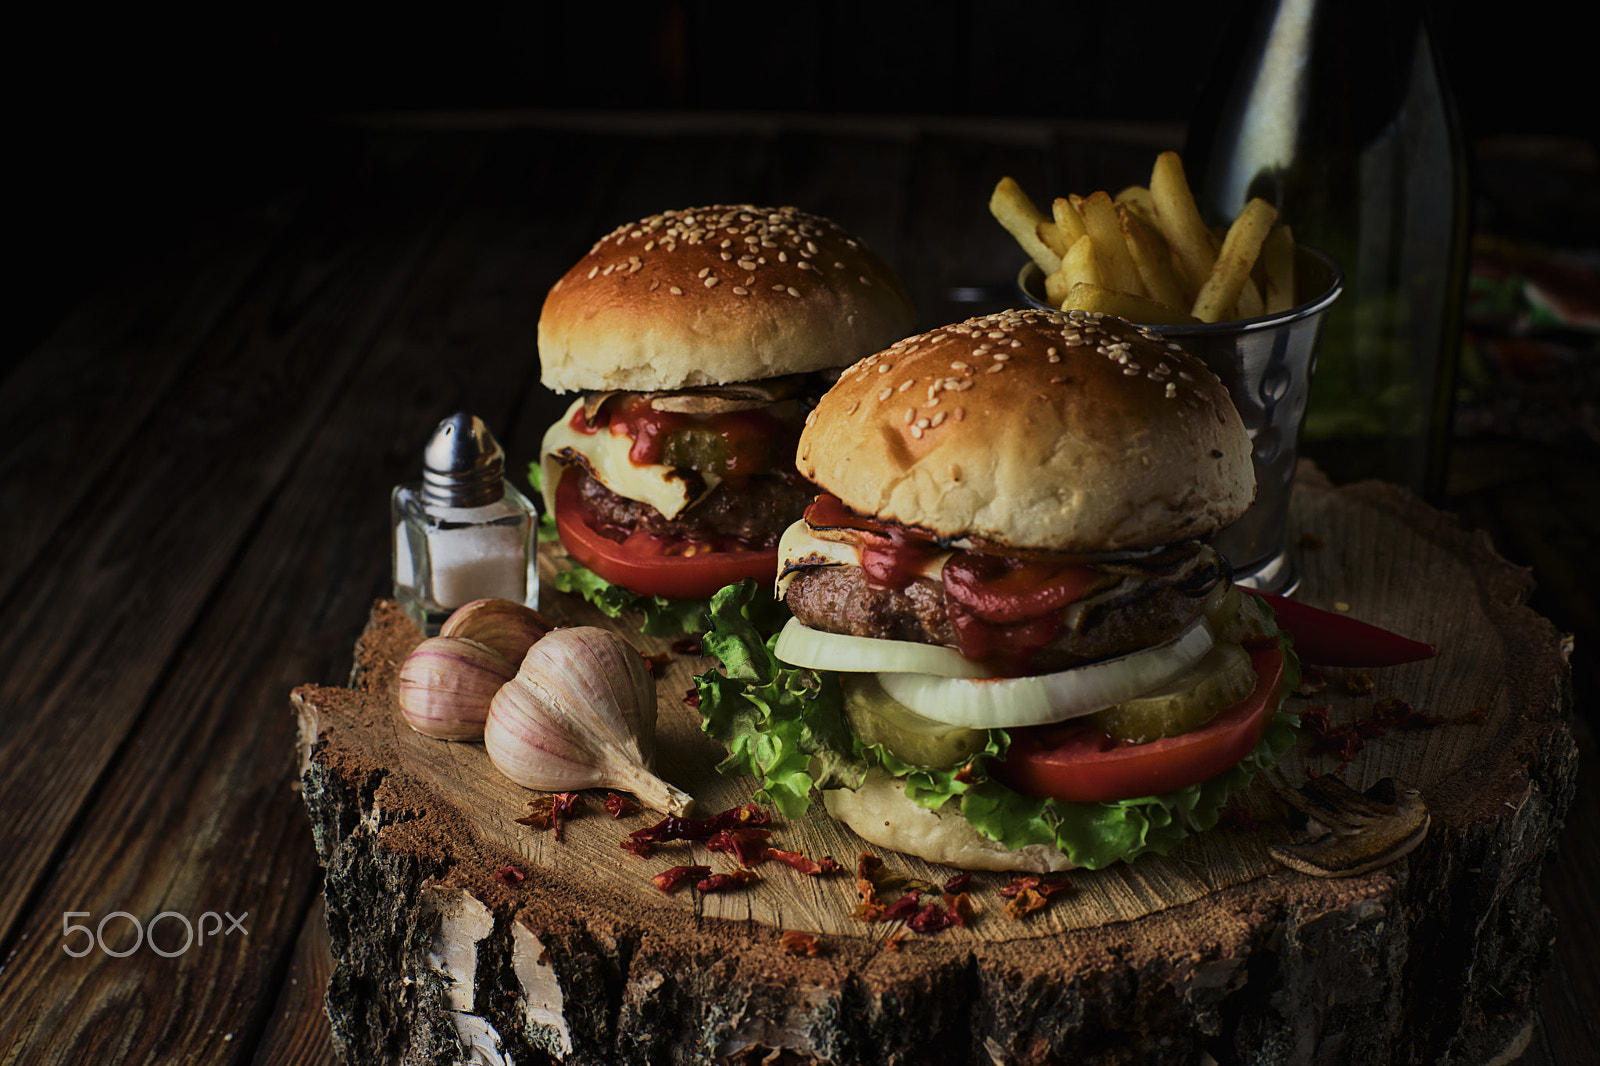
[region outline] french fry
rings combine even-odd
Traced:
[[[1231,315],[1267,235],[1276,219],[1277,209],[1264,200],[1255,198],[1248,203],[1229,228],[1212,270],[1195,298],[1191,313],[1203,322],[1217,322]]]
[[[1119,224],[1127,247],[1143,282],[1145,292],[1153,299],[1175,310],[1181,310],[1188,305],[1181,282],[1172,265],[1170,249],[1156,228],[1129,205],[1118,203],[1117,208]]]
[[[1186,291],[1197,294],[1211,274],[1215,259],[1210,235],[1201,219],[1185,176],[1180,158],[1176,152],[1168,151],[1158,155],[1152,174],[1150,189],[1157,211],[1161,231],[1172,248],[1174,262],[1186,284]]]
[[[1254,276],[1254,266],[1246,275],[1230,317],[1236,319],[1246,319],[1259,317],[1266,312],[1262,293]]]
[[[1151,192],[1147,186],[1133,185],[1124,189],[1115,196],[1114,200],[1118,205],[1125,206],[1151,227],[1159,227],[1158,215]]]
[[[1036,264],[1048,275],[1056,271],[1060,265],[1061,256],[1049,248],[1038,236],[1038,225],[1049,220],[1012,177],[1007,176],[1000,179],[991,197],[990,204],[991,213],[1013,236]]]
[[[1046,294],[1051,303],[1058,307],[1065,295],[1075,284],[1084,283],[1103,285],[1103,270],[1094,241],[1087,233],[1071,245],[1063,259],[1060,268],[1045,279]]]
[[[1130,294],[1142,296],[1147,295],[1138,270],[1127,246],[1113,201],[1105,191],[1094,192],[1082,202],[1081,213],[1087,234],[1093,240],[1106,287]]]
[[[1279,224],[1269,233],[1262,246],[1260,261],[1265,279],[1264,288],[1265,311],[1269,314],[1281,313],[1295,306],[1294,243],[1291,228],[1286,224]]]
[[[1104,313],[1146,325],[1179,324],[1192,324],[1198,321],[1186,312],[1149,298],[1116,291],[1092,284],[1080,282],[1071,286],[1060,305],[1062,310],[1079,310]]]
[[[1067,248],[1086,232],[1083,220],[1069,199],[1065,197],[1057,197],[1052,204],[1054,220],[1058,229],[1065,239]]]
[[[1064,254],[1071,241],[1064,238],[1058,225],[1052,220],[1047,218],[1040,221],[1036,226],[1036,233],[1041,243],[1058,257]]]
[[[1288,309],[1294,305],[1294,241],[1287,226],[1276,225],[1277,210],[1261,199],[1252,200],[1232,223],[1208,228],[1203,222],[1176,152],[1162,152],[1156,159],[1149,186],[1129,185],[1114,197],[1104,191],[1055,197],[1047,217],[1010,177],[1000,179],[991,198],[991,210],[1043,271],[1044,297],[1052,306],[1112,313],[1151,325],[1254,318]]]

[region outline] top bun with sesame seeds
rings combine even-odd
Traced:
[[[735,383],[841,367],[909,333],[914,323],[913,307],[900,280],[865,244],[825,218],[788,207],[715,205],[661,213],[619,227],[601,240],[550,289],[537,331],[543,384],[556,392],[618,390],[656,391]]]
[[[975,318],[903,340],[851,366],[823,399],[800,436],[799,471],[859,514],[914,527],[946,540],[965,538],[1008,547],[1074,552],[1116,552],[1205,536],[1240,516],[1254,499],[1251,442],[1223,384],[1202,362],[1150,331],[1113,318],[1075,312],[1022,310]]]

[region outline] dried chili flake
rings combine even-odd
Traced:
[[[604,802],[605,810],[615,819],[620,819],[636,813],[641,810],[641,805],[635,801],[614,792],[609,792]]]
[[[1409,731],[1430,728],[1447,722],[1444,717],[1417,710],[1409,702],[1398,696],[1389,696],[1378,701],[1374,708],[1375,717],[1386,723],[1389,727],[1398,731]]]
[[[697,709],[700,707],[701,699],[697,685],[686,690],[683,699],[683,703],[690,708]]]
[[[907,920],[912,918],[917,914],[920,907],[920,894],[913,891],[901,895],[896,901],[885,908],[878,919],[882,921]]]
[[[1329,683],[1328,677],[1315,667],[1308,665],[1302,666],[1300,683],[1295,691],[1295,695],[1305,697],[1313,695],[1326,689]]]
[[[721,829],[705,841],[708,851],[731,854],[741,866],[750,867],[766,858],[767,848],[766,840],[770,837],[770,831],[763,828],[748,827],[737,829]]]
[[[718,893],[737,889],[760,880],[760,875],[753,870],[742,868],[729,872],[710,875],[697,882],[696,889],[703,894]]]
[[[1332,704],[1318,704],[1309,706],[1299,712],[1300,725],[1315,734],[1325,734],[1331,725]]]
[[[654,853],[654,845],[646,840],[637,840],[630,838],[624,838],[619,845],[622,849],[639,858],[648,858]]]
[[[812,860],[801,853],[773,848],[769,846],[765,851],[765,857],[781,862],[804,874],[811,876],[827,875],[839,872],[843,867],[830,857],[826,857],[821,860]]]
[[[1375,681],[1370,671],[1363,670],[1358,672],[1346,672],[1343,676],[1343,683],[1346,691],[1353,695],[1369,695],[1375,690]]]
[[[678,840],[705,841],[723,829],[758,828],[770,824],[771,816],[755,804],[746,804],[703,819],[683,817],[670,815],[654,825],[630,833],[631,840],[652,844]]]
[[[676,892],[683,884],[690,882],[699,882],[711,874],[710,866],[690,865],[680,865],[672,867],[653,876],[651,880],[661,892],[669,894]]]
[[[1486,721],[1488,717],[1488,711],[1485,705],[1479,704],[1471,711],[1456,718],[1456,722],[1462,724],[1478,724]]]
[[[671,655],[665,652],[652,654],[647,654],[640,652],[641,656],[653,677],[660,678],[671,661]]]
[[[1044,907],[1052,897],[1072,888],[1071,881],[1065,878],[1050,878],[1033,875],[1018,875],[999,891],[1008,901],[1004,909],[1009,918],[1019,919]]]
[[[684,636],[674,640],[670,645],[671,650],[676,654],[690,656],[698,656],[702,654],[702,645],[700,637]]]
[[[925,934],[939,932],[950,927],[963,924],[962,919],[936,901],[930,901],[907,921],[907,925],[916,932]]]
[[[904,938],[904,927],[898,927],[890,934],[882,939],[879,943],[880,950],[894,952],[898,951]]]
[[[801,932],[785,932],[780,937],[780,946],[787,955],[815,957],[824,953],[824,945],[820,938],[813,934]]]
[[[584,805],[580,792],[559,792],[538,797],[528,802],[529,814],[515,821],[542,830],[553,830],[555,839],[559,842],[564,840],[564,821]]]
[[[942,887],[945,894],[950,895],[962,893],[970,883],[973,875],[969,872],[961,872],[951,877],[945,881]]]
[[[493,879],[497,882],[508,886],[515,885],[524,880],[526,875],[518,868],[508,865],[497,870],[493,875]]]

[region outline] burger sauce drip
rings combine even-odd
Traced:
[[[903,589],[924,569],[927,563],[945,552],[937,544],[898,526],[866,518],[848,510],[837,497],[821,493],[805,511],[805,520],[814,528],[840,528],[853,530],[860,534],[858,547],[861,566],[871,584],[881,588]]]
[[[1030,561],[978,552],[956,552],[944,563],[943,574],[945,608],[963,656],[984,665],[998,676],[1019,676],[1027,673],[1027,664],[1034,654],[1057,638],[1064,624],[1063,609],[1087,593],[1100,578],[1091,566],[1053,561]],[[844,528],[860,532],[859,557],[870,584],[901,590],[923,571],[928,562],[945,551],[938,544],[898,526],[869,519],[847,510],[837,498],[823,493],[807,508],[806,521],[815,528]]]
[[[948,559],[943,570],[945,608],[963,657],[982,663],[999,676],[1019,676],[1027,673],[1032,655],[1055,640],[1064,625],[1063,609],[1089,591],[1099,577],[1091,566],[1048,561],[1030,561],[976,552],[959,552]]]
[[[730,488],[741,488],[745,480],[768,469],[770,453],[786,439],[797,439],[797,430],[760,409],[701,416],[653,409],[648,397],[639,396],[618,404],[603,407],[592,424],[585,420],[582,409],[575,410],[570,423],[575,430],[591,434],[603,427],[630,439],[629,459],[636,465],[661,465],[672,436],[690,430],[710,431],[721,438],[722,452],[717,463],[701,472],[713,473],[732,483]]]

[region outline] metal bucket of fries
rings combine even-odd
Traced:
[[[1299,567],[1286,540],[1287,513],[1297,460],[1299,431],[1305,414],[1317,347],[1326,310],[1343,291],[1343,274],[1337,265],[1323,253],[1302,245],[1295,248],[1295,305],[1276,314],[1212,323],[1146,325],[1205,361],[1228,387],[1253,442],[1253,461],[1258,485],[1255,503],[1240,520],[1218,533],[1213,543],[1231,562],[1240,583],[1287,595],[1300,581]],[[1018,283],[1026,302],[1047,309],[1043,271],[1031,261],[1019,272]]]

